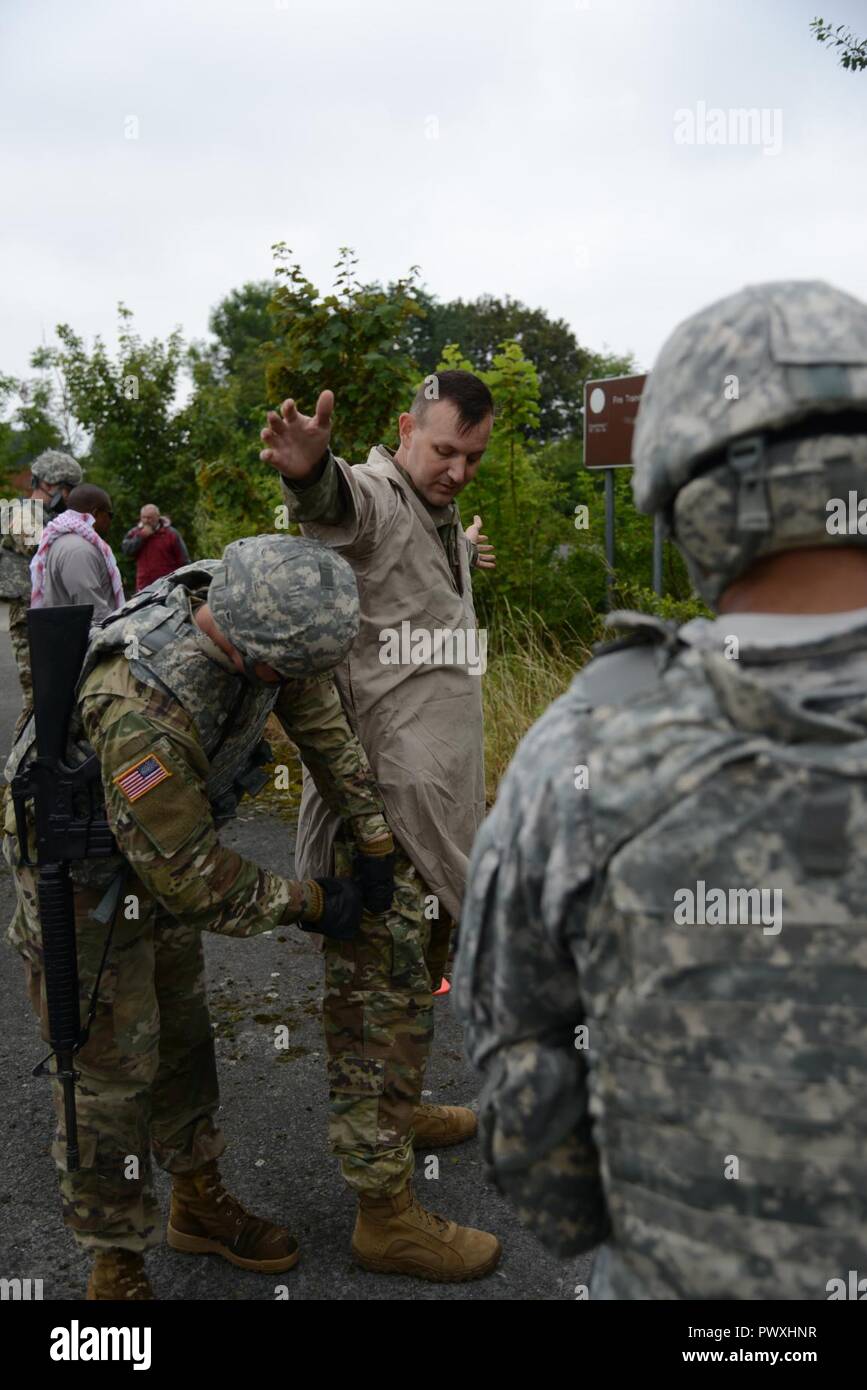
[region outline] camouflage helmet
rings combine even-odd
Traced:
[[[74,487],[80,484],[84,475],[81,467],[69,454],[53,449],[49,449],[40,454],[31,465],[31,475],[42,483],[50,485],[65,484]]]
[[[345,657],[359,630],[360,614],[355,576],[349,564],[339,555],[313,539],[269,534],[237,540],[226,547],[209,586],[207,602],[219,628],[251,665],[264,662],[285,677],[299,677],[331,669]]]
[[[633,495],[640,511],[664,512],[698,591],[713,604],[728,584],[761,556],[808,545],[866,543],[867,538],[829,532],[829,501],[867,482],[867,305],[821,281],[788,281],[749,287],[702,310],[676,328],[663,346],[641,398],[633,444]]]

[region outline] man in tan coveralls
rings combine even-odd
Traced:
[[[326,942],[325,1020],[331,1101],[330,1141],[346,1180],[360,1198],[352,1249],[355,1259],[369,1269],[450,1282],[480,1277],[494,1268],[501,1253],[498,1239],[425,1212],[412,1193],[413,1148],[458,1144],[476,1133],[476,1117],[470,1109],[419,1104],[433,1033],[433,991],[441,982],[454,920],[459,913],[471,843],[484,815],[483,728],[478,641],[470,575],[471,563],[494,565],[478,526],[464,534],[454,498],[476,473],[493,425],[493,402],[487,387],[469,372],[451,371],[429,379],[399,419],[400,447],[394,455],[379,445],[364,464],[353,468],[328,450],[334,395],[323,390],[314,417],[301,416],[291,399],[268,417],[262,456],[283,474],[285,503],[306,534],[339,551],[351,564],[358,584],[361,613],[360,634],[335,676],[345,710],[368,756],[397,845],[393,908],[378,917],[365,916],[360,936],[351,942]],[[337,819],[305,775],[296,854],[299,873],[349,872],[350,862]]]

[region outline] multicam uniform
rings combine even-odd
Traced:
[[[9,632],[24,697],[24,705],[15,728],[15,738],[25,725],[32,704],[32,685],[27,624],[27,613],[30,605],[31,583],[29,563],[39,546],[39,536],[32,538],[24,534],[11,533],[0,538],[0,600],[9,601]],[[83,475],[81,466],[68,454],[52,448],[42,452],[31,464],[32,481],[37,482],[47,500],[48,517],[58,508],[63,509],[62,498],[69,490],[81,482]],[[38,502],[40,513],[44,503]]]
[[[176,1174],[197,1170],[225,1147],[215,1120],[218,1103],[216,1068],[205,990],[201,931],[246,937],[315,915],[317,886],[283,879],[219,844],[216,826],[232,816],[238,797],[261,780],[261,730],[272,711],[294,741],[324,798],[344,820],[357,844],[380,840],[388,833],[363,751],[346,724],[337,694],[327,674],[287,681],[281,686],[249,685],[191,619],[194,606],[205,600],[215,563],[203,561],[153,585],[92,634],[79,693],[80,734],[99,755],[108,813],[123,858],[116,863],[92,862],[77,870],[76,913],[83,1018],[108,934],[88,916],[113,887],[121,896],[89,1041],[77,1056],[81,1171],[67,1173],[62,1133],[53,1151],[60,1168],[66,1221],[84,1246],[142,1250],[160,1240],[160,1220],[152,1189],[150,1149],[162,1167]],[[25,908],[13,925],[17,946],[26,959],[33,1005],[41,1005],[41,952],[32,873],[17,869]],[[12,753],[7,779],[28,754],[33,728],[28,726]],[[7,857],[17,858],[7,816]],[[139,1158],[138,1174],[131,1174],[130,1155]]]
[[[29,540],[21,535],[7,534],[0,541],[0,598],[8,603],[9,633],[24,698],[24,706],[16,727],[17,732],[24,726],[32,705],[32,680],[30,668],[27,620],[30,598],[30,578],[27,566],[38,547],[38,540]]]
[[[806,615],[732,612],[673,631],[652,617],[617,615],[635,638],[591,662],[523,740],[474,848],[453,993],[472,1059],[487,1073],[479,1126],[493,1178],[546,1245],[573,1254],[605,1240],[594,1267],[592,1294],[607,1299],[825,1299],[832,1280],[867,1266],[867,1205],[864,1180],[867,976],[867,610]],[[862,535],[828,533],[828,500],[862,492],[867,474],[867,307],[821,283],[789,283],[746,290],[693,317],[672,334],[645,388],[635,433],[633,489],[641,509],[665,511],[700,594],[711,604],[760,557],[803,547],[866,544]],[[741,399],[728,400],[722,383],[740,381]]]

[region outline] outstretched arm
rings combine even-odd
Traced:
[[[301,415],[292,399],[284,402],[280,412],[268,412],[268,426],[260,434],[266,446],[259,456],[281,473],[283,496],[291,519],[302,524],[304,533],[348,554],[375,545],[375,508],[371,497],[355,470],[330,452],[331,425],[334,402],[333,392],[326,390],[319,395],[315,416]]]

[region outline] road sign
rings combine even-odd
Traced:
[[[611,608],[614,590],[615,558],[615,499],[612,469],[631,466],[632,437],[641,396],[648,374],[628,376],[605,378],[586,382],[584,398],[584,463],[586,467],[605,470],[605,541],[608,601]],[[652,582],[655,592],[662,594],[663,525],[661,515],[654,517]]]
[[[599,379],[585,383],[584,398],[584,465],[590,468],[606,468],[630,466],[632,438],[638,406],[647,375],[637,375]]]

